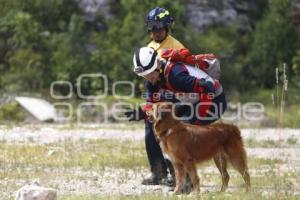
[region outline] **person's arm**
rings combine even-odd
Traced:
[[[214,93],[214,87],[212,82],[206,81],[203,79],[199,79],[195,77],[189,75],[188,71],[182,66],[180,64],[176,64],[172,69],[170,73],[168,78],[169,82],[173,88],[182,92],[189,93]]]
[[[152,108],[152,104],[156,101],[155,96],[155,92],[157,91],[157,87],[153,85],[148,81],[147,80],[145,84],[146,92],[145,96],[147,104],[143,106],[139,106],[137,110],[133,109],[129,109],[129,110],[125,112],[125,114],[129,121],[138,121],[144,119],[146,119],[146,116],[145,111],[148,109]]]

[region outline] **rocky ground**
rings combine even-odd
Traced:
[[[148,175],[148,168],[142,167],[138,170],[113,167],[105,167],[101,170],[89,170],[79,167],[65,169],[63,178],[61,174],[60,168],[48,170],[52,174],[48,178],[32,177],[27,178],[5,177],[0,180],[1,196],[5,200],[13,197],[14,193],[10,188],[21,188],[24,184],[36,181],[43,185],[55,187],[58,191],[58,195],[83,195],[87,194],[106,195],[135,195],[159,192],[166,193],[171,189],[165,186],[144,186],[140,184],[141,180]],[[266,163],[250,169],[251,176],[262,177],[269,173],[287,174],[288,183],[293,185],[292,191],[295,195],[300,194],[300,185],[298,180],[300,172],[300,130],[288,129],[277,130],[275,129],[242,129],[241,132],[246,144],[248,157],[252,159],[279,160],[281,162],[274,162]],[[126,125],[122,125],[117,127],[109,126],[104,127],[74,128],[68,128],[57,126],[42,126],[2,127],[0,131],[0,142],[23,145],[27,143],[33,144],[45,144],[54,143],[67,140],[70,141],[83,140],[110,139],[141,142],[145,136],[141,127],[125,129]],[[201,188],[202,192],[209,192],[218,190],[220,182],[214,182],[220,178],[217,169],[208,164],[199,168],[199,173],[201,177]],[[253,185],[254,188],[263,192],[271,193],[278,189],[271,186],[262,187]],[[229,191],[234,190],[240,187],[235,184],[231,184]],[[1,164],[2,171],[9,167],[7,163]],[[284,184],[279,190],[286,190]],[[47,172],[47,166],[42,171]],[[30,170],[30,165],[27,169]]]

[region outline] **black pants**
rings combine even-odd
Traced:
[[[165,161],[162,152],[158,143],[155,137],[153,129],[153,124],[149,122],[146,122],[145,125],[145,143],[147,155],[151,170],[152,173],[159,176],[166,176],[168,172],[167,171],[168,161]]]

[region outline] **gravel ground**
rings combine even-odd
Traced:
[[[0,129],[0,140],[8,142],[22,142],[20,143],[32,142],[40,144],[51,143],[67,140],[92,139],[99,139],[97,138],[106,139],[131,140],[137,141],[144,139],[144,130],[140,128],[140,129],[125,130],[121,128],[115,129],[94,129],[64,129],[52,127],[51,128],[45,127],[15,127],[13,128],[4,128]],[[256,141],[264,141],[268,140],[277,141],[286,141],[292,138],[299,143],[300,139],[300,129],[283,129],[279,131],[275,129],[242,129],[241,133],[244,139],[253,139]],[[290,160],[300,161],[300,145],[299,148],[253,148],[247,149],[248,155],[261,158],[277,158],[281,159],[286,158]]]
[[[94,127],[85,129],[83,128],[70,129],[59,127],[47,127],[43,126],[35,127],[30,126],[26,127],[16,127],[10,128],[4,127],[0,127],[0,140],[4,140],[7,142],[27,142],[27,141],[39,143],[52,143],[54,142],[72,139],[74,140],[83,139],[95,139],[100,138],[104,139],[143,140],[144,138],[144,130],[141,128],[136,128],[129,130],[124,129],[123,126],[117,127],[114,125],[110,129],[106,127],[104,128],[99,127],[99,128]],[[281,140],[286,140],[290,138],[294,138],[300,141],[300,129],[282,129],[279,131],[275,129],[242,129],[241,133],[244,139],[254,139],[258,141],[265,140],[272,140],[276,141]]]
[[[166,194],[171,192],[172,188],[165,186],[145,186],[140,184],[143,178],[149,175],[147,169],[142,169],[138,171],[120,169],[116,168],[107,168],[102,171],[88,171],[81,169],[68,169],[66,177],[70,176],[79,175],[83,178],[75,179],[57,176],[55,176],[55,171],[50,171],[55,178],[49,176],[49,180],[44,178],[42,180],[36,179],[29,180],[19,179],[5,179],[0,181],[0,191],[4,197],[14,196],[15,192],[6,189],[6,185],[14,185],[18,188],[20,188],[26,184],[36,182],[46,186],[56,188],[58,192],[58,196],[65,195],[136,195],[161,192]],[[206,178],[204,174],[214,174],[219,177],[219,172],[215,166],[210,167],[201,167],[197,170],[201,180],[201,193],[212,192],[219,191],[221,179],[216,182]],[[266,169],[250,170],[251,177],[259,177],[263,178],[270,169]],[[253,189],[260,191],[276,192],[279,188],[267,187],[255,187],[254,185]],[[227,191],[230,192],[243,189],[243,185],[237,185],[231,182]],[[300,193],[300,183],[296,179],[292,179],[293,184],[295,189],[292,191],[295,195]],[[280,173],[290,171],[290,165],[281,165],[280,168],[274,170],[280,170]],[[284,192],[284,186],[280,189]],[[229,172],[233,178],[232,171]]]
[[[45,182],[41,181],[42,185],[52,186],[58,189],[59,195],[66,194],[78,195],[85,194],[113,195],[115,194],[126,195],[147,193],[160,192],[167,193],[170,188],[163,186],[144,186],[140,184],[142,179],[148,175],[148,169],[142,169],[138,171],[107,168],[100,172],[77,169],[67,170],[71,177],[75,174],[85,178],[73,180],[72,178],[68,179],[58,177],[52,178]],[[144,139],[144,132],[142,128],[125,129],[121,127],[97,128],[81,128],[67,129],[53,126],[49,127],[42,126],[36,127],[15,127],[11,128],[5,127],[1,127],[0,132],[0,140],[13,143],[25,143],[29,141],[40,144],[51,143],[66,140],[92,139],[103,138],[107,139],[130,140],[139,141]],[[300,173],[300,148],[299,144],[300,138],[300,130],[288,129],[283,129],[280,131],[273,129],[242,129],[241,132],[244,139],[253,139],[257,141],[273,140],[274,141],[287,141],[292,138],[297,144],[290,147],[279,148],[247,148],[247,153],[249,157],[253,157],[269,159],[282,159],[287,162],[277,167],[281,172],[290,171]],[[3,197],[13,196],[13,192],[5,187],[13,184],[18,188],[22,187],[26,183],[35,180],[7,179],[0,180],[0,191]],[[219,184],[202,179],[202,192],[218,191]],[[218,173],[214,166],[200,169],[199,173],[211,172]],[[250,171],[252,175],[263,176],[262,169]],[[300,195],[300,188],[299,181],[295,181],[296,190],[293,192]],[[228,191],[236,189],[234,187],[230,187]],[[55,174],[52,168],[51,174]],[[270,188],[269,192],[274,189]],[[259,190],[262,188],[256,188]]]

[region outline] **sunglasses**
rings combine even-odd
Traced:
[[[165,29],[163,28],[165,27],[163,22],[161,21],[151,21],[147,23],[147,26],[148,32],[159,32]]]

